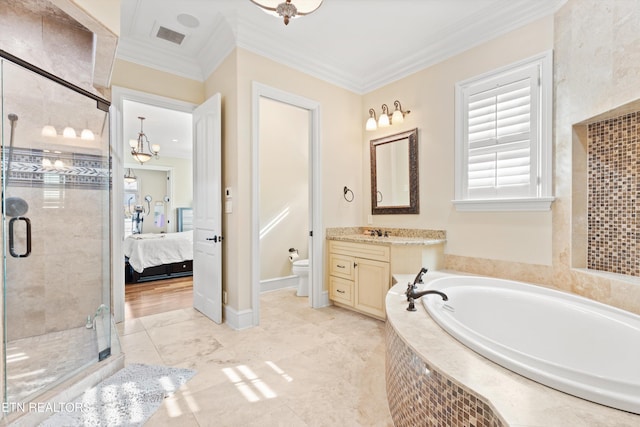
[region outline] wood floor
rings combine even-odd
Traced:
[[[192,277],[184,277],[180,278],[134,284],[127,284],[125,287],[125,320],[132,319],[159,313],[191,307],[193,303],[193,286]]]

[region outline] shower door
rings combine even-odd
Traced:
[[[95,96],[16,59],[0,58],[2,153],[2,198],[3,360],[4,401],[9,405],[26,402],[110,354],[110,270],[109,243],[110,181],[108,103]]]

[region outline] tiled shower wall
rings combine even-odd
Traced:
[[[638,196],[640,188],[639,126],[640,112],[635,112],[588,125],[588,239],[587,258],[588,268],[596,270],[635,276],[640,276],[640,223],[637,216],[640,206]]]

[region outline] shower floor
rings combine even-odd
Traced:
[[[41,392],[47,389],[52,385],[68,378],[82,368],[96,362],[98,358],[98,346],[95,329],[88,329],[84,327],[71,329],[7,342],[6,359],[7,401],[11,403],[28,402]]]

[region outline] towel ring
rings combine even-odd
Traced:
[[[346,186],[345,186],[343,191],[344,195],[343,194],[344,199],[348,202],[352,202],[354,199],[354,194],[352,190],[351,190]],[[349,195],[350,193],[350,197]]]
[[[377,191],[377,203],[381,203],[383,200],[383,196],[381,191]]]

